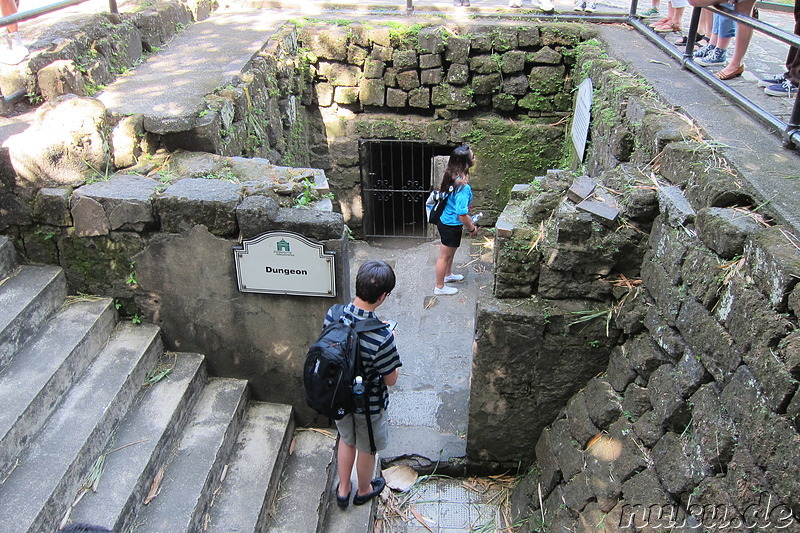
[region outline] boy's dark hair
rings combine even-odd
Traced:
[[[357,297],[371,304],[376,302],[382,294],[393,291],[396,281],[394,270],[384,261],[376,260],[371,260],[362,264],[358,271],[355,284]]]
[[[56,533],[114,533],[113,531],[104,527],[87,524],[83,523],[73,523],[57,531]]]

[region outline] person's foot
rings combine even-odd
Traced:
[[[661,33],[677,32],[681,32],[681,27],[676,24],[669,23],[654,27],[654,31]]]
[[[379,477],[372,480],[371,484],[373,491],[364,495],[356,494],[353,499],[353,504],[357,506],[363,505],[367,503],[382,492],[386,485],[386,481],[383,477]]]
[[[547,12],[551,12],[555,11],[555,7],[552,1],[550,0],[539,0],[539,6],[542,11]]]
[[[650,24],[649,23],[649,27],[654,28],[657,26],[660,26],[666,24],[671,23],[670,19],[665,17],[661,19]]]
[[[597,6],[596,2],[590,0],[586,2],[585,11],[587,13],[592,13],[596,10]]]
[[[345,509],[349,506],[350,498],[350,492],[345,496],[340,496],[339,491],[340,484],[339,486],[338,482],[334,490],[336,495],[337,502],[337,506],[341,509]],[[351,489],[352,491],[352,486]]]
[[[576,0],[576,1],[573,8],[574,11],[579,12],[584,10],[586,4],[585,1],[581,0]]]
[[[716,48],[704,56],[696,59],[697,64],[705,67],[712,66],[723,66],[727,65],[727,50],[719,48]]]
[[[509,0],[508,4],[509,8],[521,8],[522,6],[522,0]]]
[[[453,295],[457,293],[458,293],[458,289],[454,287],[450,287],[446,286],[441,288],[435,287],[434,291],[434,295]]]
[[[702,58],[703,58],[711,53],[716,49],[715,45],[709,43],[696,51],[693,55],[694,60],[697,61]]]
[[[783,74],[778,74],[759,79],[758,84],[759,87],[764,87],[764,88],[772,86],[772,85],[781,84],[786,80]]]
[[[792,82],[785,78],[782,83],[769,86],[764,89],[765,94],[770,96],[787,97],[791,98],[796,96],[798,92],[798,86],[793,84]]]
[[[743,62],[739,67],[732,69],[730,64],[724,69],[716,73],[715,77],[723,81],[732,79],[738,77],[742,75],[746,68]]]
[[[659,9],[655,7],[651,7],[651,8],[643,12],[642,13],[641,15],[645,17],[650,17],[657,16],[661,15]]]
[[[444,279],[445,282],[456,282],[464,280],[464,276],[460,274],[453,274],[446,276]]]

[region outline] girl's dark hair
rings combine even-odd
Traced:
[[[355,287],[357,297],[371,304],[377,302],[381,295],[393,291],[396,281],[395,274],[390,266],[383,261],[377,260],[371,260],[362,264],[359,269],[357,274]]]
[[[440,188],[440,192],[446,192],[457,178],[465,176],[469,174],[469,168],[473,166],[474,162],[469,145],[463,145],[454,149],[450,156],[447,166],[445,170]]]

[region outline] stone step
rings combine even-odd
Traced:
[[[38,436],[19,458],[19,464],[0,488],[0,524],[14,524],[15,531],[32,533],[56,529],[83,481],[83,474],[89,471],[93,463],[103,450],[110,435],[141,389],[146,375],[152,368],[163,349],[157,326],[124,323],[117,326],[105,347],[85,373],[73,386]]]
[[[173,449],[187,423],[189,415],[207,381],[207,374],[203,355],[169,353],[163,356],[157,368],[172,366],[170,373],[158,382],[145,387],[141,400],[135,404],[114,433],[113,442],[106,446],[103,474],[95,492],[89,492],[83,496],[72,511],[70,517],[73,521],[100,525],[119,532],[132,530],[139,512],[157,471],[166,464]]]
[[[12,242],[5,236],[0,235],[0,281],[10,276],[15,271],[19,264],[18,261],[18,255]]]
[[[351,503],[345,511],[340,510],[332,496],[336,481],[328,485],[329,498],[326,506],[323,524],[320,533],[373,533],[378,500],[374,498],[367,504],[360,506],[356,506]],[[354,466],[351,476],[351,484],[354,492],[358,482]],[[380,471],[380,458],[377,458],[373,478],[378,476]],[[334,480],[338,477],[335,472],[339,463],[335,459],[332,468],[335,473],[331,476]]]
[[[320,532],[330,496],[330,480],[335,474],[335,429],[330,435],[312,430],[302,430],[295,433],[292,452],[288,458],[281,479],[281,485],[274,504],[274,515],[268,523],[266,531],[273,533]]]
[[[100,299],[93,301],[76,302],[62,308],[54,317],[30,338],[0,375],[0,440],[0,480],[9,471],[21,449],[42,427],[65,393],[92,362],[99,351],[108,340],[116,322],[116,313],[111,299]]]
[[[143,508],[136,520],[139,530],[152,533],[202,532],[215,487],[219,484],[220,477],[241,428],[248,401],[247,381],[237,379],[213,378],[203,390],[179,444],[173,452],[173,456],[165,471],[158,496]]]
[[[66,296],[66,280],[63,272],[59,267],[41,266],[25,266],[4,282],[0,288],[0,369],[4,368],[20,347],[58,308],[63,302]]]
[[[262,532],[268,517],[269,509],[278,489],[282,468],[287,457],[294,430],[292,406],[268,403],[253,403],[249,408],[233,454],[227,466],[226,474],[209,512],[208,532]]]

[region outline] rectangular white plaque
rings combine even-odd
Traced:
[[[583,161],[589,132],[592,102],[593,96],[593,87],[591,79],[587,78],[578,86],[578,94],[576,100],[571,135],[573,143],[580,161]]]
[[[296,233],[275,231],[265,233],[251,239],[243,240],[242,245],[234,248],[234,252],[239,290],[245,292],[311,296],[336,297],[334,253],[324,251],[322,244],[308,239]]]

